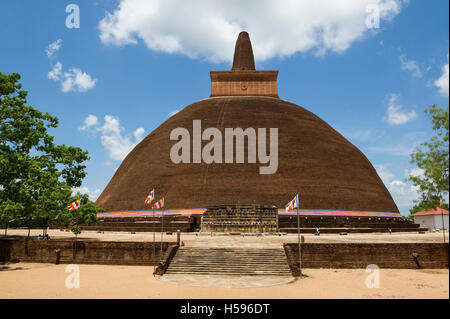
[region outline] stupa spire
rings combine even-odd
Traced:
[[[244,31],[239,34],[236,43],[232,71],[210,71],[211,81],[211,97],[226,96],[265,96],[278,98],[277,81],[278,71],[256,71],[253,52],[249,34]]]
[[[236,42],[234,56],[232,69],[233,71],[248,70],[255,70],[254,56],[253,54],[252,47],[249,35],[247,32],[244,31],[240,33]]]

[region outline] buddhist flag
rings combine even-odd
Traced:
[[[164,198],[162,198],[162,199],[155,203],[152,207],[152,209],[159,209],[163,207],[164,205]]]
[[[443,199],[441,194],[440,196],[440,208],[444,207],[443,206]]]
[[[69,211],[73,211],[79,208],[80,206],[80,200],[77,200],[73,202],[67,206],[67,207]]]
[[[299,201],[298,197],[298,193],[294,198],[295,199],[291,200],[288,204],[286,204],[285,208],[286,212],[292,211],[294,208],[298,208]]]
[[[145,202],[147,204],[151,204],[152,200],[153,201],[155,197],[155,190],[153,189],[149,194],[146,199]]]

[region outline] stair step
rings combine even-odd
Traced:
[[[187,247],[182,247],[177,252],[167,270],[165,274],[179,274],[220,275],[255,275],[278,276],[289,276],[291,275],[284,249],[263,249],[251,248],[247,249],[241,248],[221,248]]]
[[[268,270],[264,268],[258,269],[240,268],[208,268],[210,267],[204,268],[198,268],[192,269],[191,267],[187,268],[183,267],[174,267],[170,269],[171,272],[178,271],[182,271],[203,272],[240,272],[244,273],[251,272],[265,272],[288,273],[291,271],[289,270]]]
[[[249,271],[237,270],[233,271],[229,270],[205,270],[203,271],[188,269],[186,270],[169,270],[165,273],[168,274],[203,274],[207,275],[214,274],[238,274],[242,275],[253,274],[280,275],[287,276],[292,274],[290,272],[268,271]]]
[[[176,266],[187,267],[192,267],[192,265],[198,266],[213,267],[242,267],[250,267],[248,266],[257,267],[266,267],[271,265],[274,266],[274,265],[279,266],[283,266],[283,263],[272,264],[262,263],[257,264],[253,263],[249,263],[241,264],[235,266],[231,266],[231,264],[227,264],[225,265],[222,263],[189,263],[189,266],[186,266],[186,263],[182,262],[177,262],[172,264],[175,268]]]
[[[173,274],[190,274],[211,275],[241,275],[239,276],[246,275],[260,275],[281,276],[291,276],[290,272],[283,273],[277,272],[230,272],[218,271],[220,272],[208,271],[203,272],[188,270],[190,271],[179,271],[173,272],[169,270],[165,273],[170,275]]]
[[[233,261],[234,262],[238,261],[242,263],[260,263],[265,264],[270,263],[270,264],[283,262],[283,260],[257,260],[249,259],[245,260],[239,259],[233,259],[229,260],[225,259],[218,260],[204,259],[192,259],[180,258],[176,260],[184,263],[185,262],[197,262],[195,261],[201,262],[214,263],[212,262],[220,263]]]

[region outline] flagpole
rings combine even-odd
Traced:
[[[440,203],[441,213],[442,223],[443,233],[444,243],[446,242],[445,235],[445,226],[444,222],[443,205],[443,199],[441,194],[440,197]]]
[[[161,255],[162,257],[163,243],[163,211],[161,211],[161,246],[160,244]]]
[[[300,222],[298,204],[298,199],[297,201],[297,208],[296,206],[297,213],[297,217],[298,235],[298,245],[299,263],[299,275],[300,277],[302,276],[302,272],[301,255],[301,245],[300,228]]]
[[[153,223],[153,246],[154,258],[156,258],[156,251],[155,234],[156,225],[155,222],[155,215],[153,205],[152,206]],[[154,264],[154,272],[156,268],[156,267]]]

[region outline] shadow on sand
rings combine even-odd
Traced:
[[[26,270],[30,268],[18,267],[12,267],[11,265],[15,264],[17,262],[0,262],[0,271],[9,271],[22,270]]]
[[[75,236],[71,237],[51,237],[50,240],[67,241],[75,241],[76,239],[79,241],[100,241],[99,238],[84,237],[80,237],[76,238]],[[12,240],[16,239],[17,240],[22,240],[27,239],[26,235],[8,235],[7,237],[1,236],[0,239],[7,239]],[[31,236],[29,237],[28,238],[30,240],[37,240],[37,236]]]

